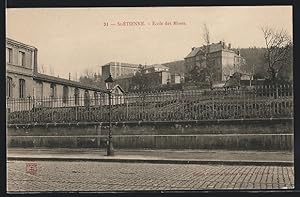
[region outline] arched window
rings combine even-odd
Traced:
[[[21,66],[25,66],[25,52],[21,51],[19,51],[19,65]]]
[[[24,98],[25,96],[25,80],[23,79],[19,79],[19,96],[20,98]]]
[[[56,84],[53,84],[53,82],[50,86],[50,91],[51,89],[50,95],[52,98],[56,98],[57,95]]]
[[[89,106],[90,104],[90,98],[89,91],[87,90],[85,90],[84,97],[84,104],[85,106]]]
[[[94,101],[95,105],[98,105],[98,101],[99,99],[97,91],[94,91],[94,99],[95,103]]]
[[[7,77],[7,85],[6,94],[8,98],[11,98],[12,96],[12,78],[11,77]]]
[[[77,88],[76,87],[74,93],[75,101],[75,105],[78,105],[79,103],[79,89]]]
[[[67,103],[68,102],[69,90],[67,86],[64,86],[63,89],[63,98],[62,99],[63,103]]]

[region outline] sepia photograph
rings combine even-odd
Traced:
[[[69,8],[6,8],[6,99],[7,193],[56,192],[104,192],[189,191],[225,190],[229,191],[286,190],[294,189],[294,99],[293,76],[293,6],[213,6],[171,7],[91,7]]]

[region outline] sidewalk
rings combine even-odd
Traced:
[[[184,164],[207,164],[230,165],[260,165],[283,166],[294,166],[294,157],[293,152],[272,152],[250,151],[238,151],[216,150],[123,150],[115,150],[115,156],[106,156],[106,150],[102,149],[101,150],[97,149],[33,149],[7,148],[7,160],[26,160],[65,161],[87,161],[110,162],[148,163]]]

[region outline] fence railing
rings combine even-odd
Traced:
[[[280,86],[264,86],[250,87],[246,89],[232,90],[197,90],[181,91],[147,92],[112,96],[112,121],[155,121],[192,120],[240,119],[261,118],[282,118],[293,117],[293,89],[292,85]],[[53,122],[60,123],[85,122],[107,122],[109,119],[108,95],[102,95],[95,98],[78,97],[60,98],[43,98],[7,99],[7,119],[9,124],[24,123],[49,123]]]

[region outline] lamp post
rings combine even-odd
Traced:
[[[107,156],[113,156],[114,154],[112,139],[111,122],[111,102],[112,86],[114,81],[110,74],[108,78],[105,81],[106,87],[108,91],[109,107],[109,129],[107,145]]]

